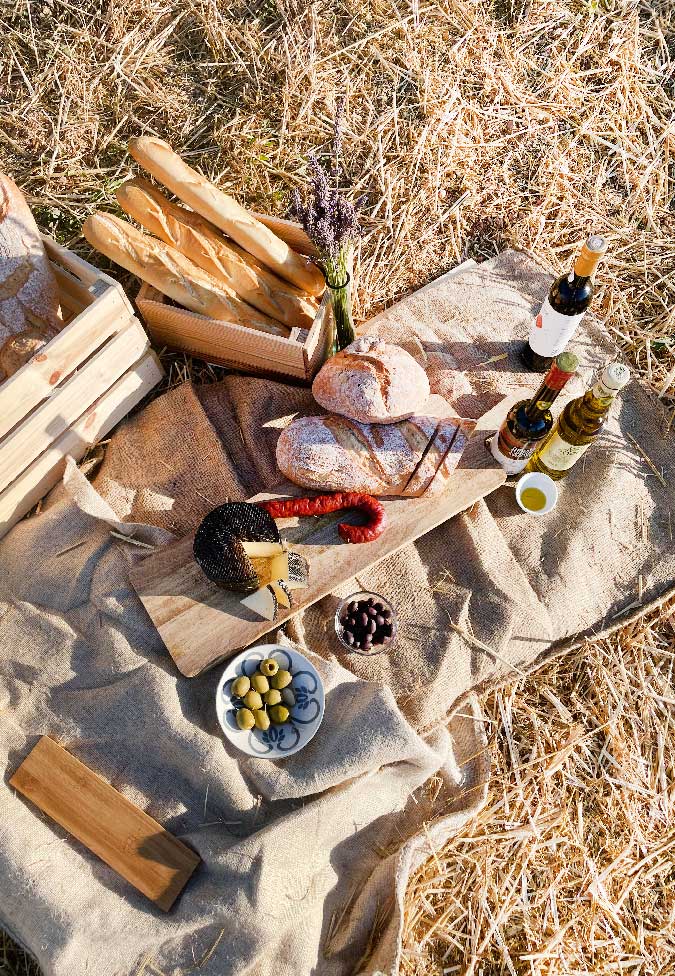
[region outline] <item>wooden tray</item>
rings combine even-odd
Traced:
[[[61,479],[67,454],[79,460],[90,446],[103,436],[162,379],[163,371],[120,284],[45,236],[44,243],[58,283],[61,315],[66,327],[15,374],[0,384],[0,538]]]
[[[164,295],[147,283],[142,283],[135,302],[150,334],[157,345],[181,350],[210,362],[248,372],[278,378],[285,377],[310,382],[323,362],[332,333],[332,313],[328,293],[324,295],[310,329],[292,328],[289,338],[272,335],[198,314],[171,303]],[[256,217],[295,250],[306,255],[314,255],[315,249],[300,226],[293,222],[256,213]]]
[[[186,537],[143,560],[131,571],[131,580],[179,670],[188,677],[193,677],[222,661],[277,627],[290,617],[324,597],[338,586],[467,508],[504,483],[506,476],[485,449],[484,438],[498,427],[513,399],[509,397],[481,418],[444,495],[431,497],[382,499],[389,519],[388,527],[379,539],[367,544],[349,545],[341,542],[336,529],[337,522],[345,520],[345,513],[338,513],[318,519],[294,519],[278,520],[281,535],[310,563],[310,581],[307,589],[293,591],[293,609],[281,612],[273,623],[262,619],[239,602],[242,595],[216,588],[204,575],[193,558],[193,536]],[[250,501],[282,496],[313,494],[286,481],[275,492],[256,495]]]

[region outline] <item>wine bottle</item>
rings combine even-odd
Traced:
[[[522,349],[521,358],[528,368],[535,371],[543,371],[550,366],[555,356],[562,352],[576,330],[594,294],[594,285],[592,277],[602,256],[607,248],[605,240],[597,235],[591,235],[583,246],[571,272],[558,278],[552,285],[548,295],[530,329],[528,341]]]
[[[517,474],[522,470],[540,442],[552,430],[553,422],[550,408],[570,378],[575,374],[578,364],[578,358],[570,352],[564,352],[557,356],[536,393],[531,399],[518,401],[509,411],[499,431],[491,438],[490,449],[493,456],[509,475]]]
[[[627,367],[620,363],[612,363],[605,367],[600,378],[591,389],[565,406],[552,432],[536,450],[528,462],[526,470],[542,472],[559,481],[579,459],[600,433],[616,396],[631,377]]]

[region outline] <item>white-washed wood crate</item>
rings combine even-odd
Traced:
[[[67,455],[79,460],[89,448],[109,432],[162,378],[163,370],[120,284],[45,236],[44,243],[59,285],[61,314],[66,327],[15,374],[0,384],[0,538],[61,479]]]
[[[293,328],[288,338],[269,334],[201,315],[172,304],[165,296],[147,283],[142,283],[135,303],[156,345],[181,350],[207,361],[257,374],[311,381],[325,359],[332,332],[332,313],[327,293],[323,298],[310,329]],[[268,226],[293,249],[302,254],[315,254],[313,246],[300,226],[292,222],[255,213],[256,217]]]

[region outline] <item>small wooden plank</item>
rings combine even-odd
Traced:
[[[43,401],[54,394],[58,386],[103,344],[109,337],[122,330],[131,321],[131,316],[121,303],[115,303],[115,308],[101,299],[102,303],[87,309],[74,318],[57,336],[0,386],[0,452],[3,445],[2,438],[20,422],[24,420]]]
[[[148,347],[148,339],[138,320],[133,319],[125,328],[111,338],[100,351],[70,377],[58,391],[58,395],[51,397],[39,407],[22,423],[4,438],[0,445],[0,490],[4,489],[82,415],[86,408],[102,395],[113,383],[137,361]]]
[[[505,482],[506,475],[484,448],[484,437],[498,427],[513,399],[507,398],[480,420],[458,467],[444,494],[432,497],[381,499],[388,516],[388,527],[379,539],[368,544],[348,545],[340,540],[335,526],[345,517],[339,513],[317,519],[284,520],[279,522],[280,531],[294,549],[306,557],[310,565],[310,581],[307,589],[294,591],[292,610],[282,612],[274,623],[262,619],[241,604],[240,595],[216,588],[201,572],[192,555],[193,536],[189,536],[148,557],[131,570],[131,580],[174,661],[184,675],[192,677],[213,666],[277,627],[290,617],[321,599],[340,585],[469,507]],[[280,496],[313,494],[287,482],[275,492],[254,496],[251,501]]]
[[[51,238],[45,235],[41,235],[48,256],[52,262],[58,264],[86,286],[88,291],[95,297],[100,296],[108,292],[115,292],[119,300],[131,315],[135,312],[119,282],[91,265],[68,249],[58,244]]]
[[[78,420],[0,494],[0,538],[29,511],[62,478],[67,455],[79,461],[90,447],[107,434],[162,379],[164,372],[157,355],[149,349],[142,358],[126,373],[98,400],[87,409]]]
[[[47,736],[43,736],[11,778],[10,785],[39,808],[164,911],[168,911],[200,862],[200,857],[166,830],[156,821],[125,798],[108,783]]]

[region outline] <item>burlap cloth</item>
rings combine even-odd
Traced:
[[[279,763],[241,757],[222,741],[212,701],[220,669],[192,680],[180,677],[127,580],[129,561],[139,558],[139,549],[110,535],[110,528],[156,546],[193,526],[209,508],[228,498],[243,498],[275,483],[274,446],[279,430],[294,412],[314,408],[306,390],[233,375],[213,387],[175,389],[117,430],[93,489],[73,464],[41,515],[18,525],[0,544],[0,743],[7,773],[0,795],[0,922],[35,955],[44,971],[62,976],[201,973],[205,976],[324,976],[399,971],[402,896],[409,873],[473,813],[483,800],[488,766],[483,726],[471,689],[525,668],[586,632],[599,632],[666,592],[675,577],[671,510],[675,455],[658,401],[635,382],[625,391],[602,439],[564,482],[556,514],[540,520],[519,513],[509,486],[341,588],[368,587],[389,596],[400,614],[401,637],[394,652],[369,660],[341,653],[329,629],[337,593],[307,612],[285,635],[308,649],[327,686],[327,708],[321,730],[304,751]],[[512,337],[522,337],[550,279],[522,254],[510,253],[423,290],[370,323],[425,361],[433,386],[466,415],[475,417],[517,386],[532,390],[536,378],[519,370]],[[42,733],[49,733],[200,853],[203,863],[168,917],[7,787],[7,778]],[[580,342],[586,366],[576,394],[598,365],[614,355],[608,339],[590,321]]]

